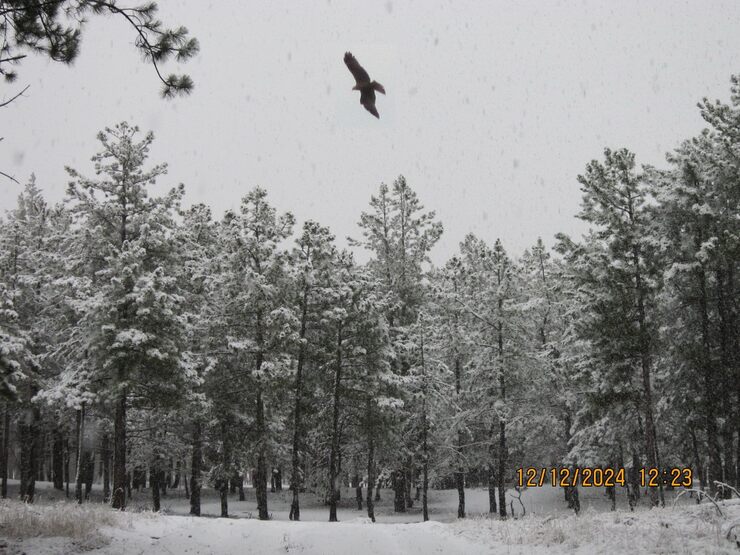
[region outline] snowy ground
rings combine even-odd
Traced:
[[[230,512],[235,516],[228,519],[179,516],[187,512],[187,499],[171,493],[164,505],[169,514],[155,515],[147,511],[136,512],[137,507],[144,508],[149,500],[143,495],[135,499],[129,512],[122,515],[94,502],[80,508],[61,500],[42,483],[39,502],[32,508],[11,500],[0,504],[0,553],[48,554],[82,552],[101,554],[240,554],[301,553],[369,555],[390,554],[608,553],[739,553],[735,543],[725,539],[732,523],[740,523],[740,500],[720,504],[722,517],[712,504],[697,505],[684,495],[674,507],[670,491],[666,509],[628,511],[624,498],[620,496],[617,512],[610,512],[603,491],[581,489],[582,513],[578,518],[565,508],[560,491],[550,488],[530,489],[521,496],[527,509],[527,517],[502,521],[481,516],[487,508],[487,491],[479,489],[466,490],[469,519],[456,520],[456,491],[431,491],[431,522],[423,523],[416,508],[406,515],[393,515],[390,491],[383,491],[377,524],[371,524],[363,513],[354,509],[347,490],[339,513],[340,523],[328,523],[328,509],[307,495],[302,510],[302,522],[287,521],[287,494],[272,494],[270,498],[273,521],[263,522],[250,518],[256,511],[252,493],[244,503],[230,499]],[[53,532],[36,525],[54,518],[85,523],[87,527],[75,530],[63,526],[66,538],[35,536],[38,531],[47,535]],[[205,516],[219,512],[214,493],[207,490],[203,506]]]

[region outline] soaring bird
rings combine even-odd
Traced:
[[[384,87],[379,83],[375,81],[371,81],[367,72],[350,52],[346,52],[344,56],[344,61],[350,71],[355,78],[356,84],[351,90],[359,90],[361,93],[360,102],[366,110],[379,119],[379,114],[375,106],[376,97],[375,91],[386,94]]]

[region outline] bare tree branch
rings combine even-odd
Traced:
[[[0,172],[0,176],[6,177],[7,178],[20,185],[20,182],[13,177],[1,171]]]
[[[23,95],[23,94],[30,86],[31,85],[27,85],[26,87],[14,96],[8,100],[1,103],[0,102],[0,107],[2,107],[6,106],[12,102],[19,97]]]

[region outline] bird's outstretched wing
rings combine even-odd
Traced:
[[[346,52],[344,56],[344,61],[350,71],[354,77],[356,81],[357,85],[366,84],[370,82],[370,78],[369,75],[363,67],[359,63],[355,57],[350,53],[350,52]]]
[[[363,107],[377,118],[379,119],[379,114],[375,106],[376,97],[375,92],[372,88],[363,88],[361,91],[361,95],[360,102],[363,106]]]

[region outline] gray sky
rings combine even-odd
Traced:
[[[186,204],[206,202],[217,217],[256,184],[265,187],[277,208],[292,211],[300,222],[311,217],[330,227],[344,245],[346,235],[359,236],[356,223],[378,184],[404,174],[427,208],[436,210],[446,230],[432,257],[441,264],[470,230],[491,243],[499,236],[511,253],[519,253],[541,235],[548,245],[557,231],[578,234],[584,226],[574,218],[581,196],[575,176],[607,146],[631,148],[641,163],[662,164],[665,152],[704,127],[695,103],[703,97],[729,99],[729,75],[740,70],[740,3],[736,2],[528,2],[393,1],[383,2],[265,2],[160,0],[164,23],[187,26],[202,44],[200,56],[181,67],[194,78],[197,87],[191,97],[162,101],[154,72],[135,52],[132,31],[121,18],[92,18],[84,35],[81,55],[71,68],[30,55],[19,68],[18,83],[1,91],[5,97],[30,83],[27,95],[1,111],[0,168],[24,182],[33,171],[50,201],[62,199],[68,180],[65,164],[92,176],[91,156],[99,149],[95,133],[124,119],[156,134],[150,161],[169,163],[169,174],[158,183],[160,191],[181,182],[187,186]],[[389,94],[378,98],[379,121],[363,110],[342,56],[349,49]],[[20,189],[15,183],[0,182],[0,208],[11,208]]]

